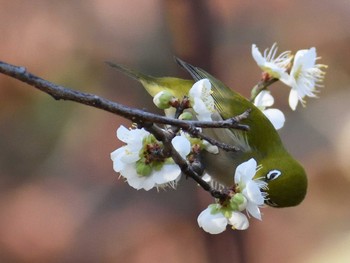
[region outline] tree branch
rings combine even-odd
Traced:
[[[229,195],[224,191],[216,190],[201,178],[202,171],[198,171],[184,159],[180,155],[174,148],[171,143],[172,135],[162,129],[158,128],[153,124],[171,125],[188,132],[193,136],[203,139],[226,150],[238,150],[234,147],[223,144],[199,132],[198,127],[205,128],[231,128],[243,130],[248,130],[249,126],[238,123],[243,119],[247,118],[250,112],[249,109],[241,114],[226,120],[220,121],[197,121],[181,120],[173,118],[169,118],[119,104],[93,94],[77,91],[52,83],[37,76],[27,71],[25,67],[19,67],[0,61],[0,72],[35,87],[40,90],[48,94],[57,100],[68,100],[76,102],[107,111],[118,115],[137,123],[139,125],[143,126],[157,137],[157,139],[163,142],[168,153],[179,166],[184,174],[196,181],[203,189],[209,192],[214,198],[225,199]]]
[[[159,124],[173,125],[188,131],[194,127],[209,128],[231,128],[243,130],[248,130],[249,126],[238,123],[242,118],[246,118],[247,112],[245,112],[238,116],[222,121],[187,121],[166,117],[151,113],[138,109],[129,107],[106,99],[93,94],[77,91],[52,83],[37,76],[27,71],[25,67],[16,66],[0,61],[0,72],[11,77],[26,83],[48,94],[57,100],[69,100],[107,111],[119,115],[132,121],[133,122],[151,122]]]

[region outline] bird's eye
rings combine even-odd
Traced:
[[[269,181],[277,179],[281,174],[282,173],[278,170],[271,170],[266,176],[266,180]]]

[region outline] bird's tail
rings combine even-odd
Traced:
[[[175,60],[177,64],[188,72],[192,77],[195,81],[202,79],[207,77],[203,74],[200,74],[202,70],[196,67],[195,67],[188,63],[184,61],[177,57],[174,57]]]
[[[126,67],[126,66],[112,62],[108,61],[106,61],[106,65],[107,64],[113,68],[114,68],[125,74],[130,77],[134,79],[139,81],[146,80],[150,80],[153,78],[147,75],[132,69]]]
[[[112,67],[132,78],[140,82],[149,94],[153,97],[160,91],[165,89],[160,84],[158,78],[153,77],[142,73],[138,71],[131,69],[123,65],[117,63],[109,62],[111,61],[106,61],[107,64]]]
[[[130,77],[140,82],[151,96],[154,97],[158,92],[166,90],[172,93],[175,97],[181,98],[188,93],[189,89],[193,86],[193,80],[187,80],[171,77],[153,77],[131,69],[119,64],[107,61],[106,63],[110,66],[116,69]]]

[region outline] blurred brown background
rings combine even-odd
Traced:
[[[279,83],[271,87],[279,108],[285,112],[287,121],[281,135],[287,147],[304,165],[309,175],[309,190],[306,200],[298,207],[286,209],[265,208],[262,222],[251,220],[251,227],[244,232],[231,231],[212,237],[198,228],[196,218],[212,199],[190,180],[182,180],[177,191],[136,191],[128,187],[113,170],[109,154],[120,145],[115,136],[115,131],[120,124],[131,124],[118,116],[71,102],[57,101],[31,87],[1,75],[0,83],[0,262],[258,262],[350,262],[350,139],[349,87],[350,79],[350,4],[348,0],[264,1],[221,1],[151,0],[117,1],[106,0],[46,1],[2,1],[0,11],[0,60],[27,67],[29,71],[53,82],[79,90],[94,93],[127,105],[155,111],[150,99],[139,84],[106,66],[103,61],[110,60],[125,64],[150,74],[187,76],[173,63],[173,54],[209,71],[230,86],[247,96],[251,88],[260,79],[260,71],[251,57],[251,44],[255,42],[262,51],[277,41],[281,51],[316,47],[322,63],[329,65],[324,88],[320,94],[320,99],[308,99],[307,108],[299,107],[295,113],[290,110],[287,103],[289,89]]]

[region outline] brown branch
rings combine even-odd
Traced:
[[[240,115],[236,117],[222,121],[187,121],[166,117],[151,113],[138,109],[129,107],[106,99],[93,94],[77,91],[52,83],[37,76],[27,71],[25,67],[19,67],[0,61],[0,72],[35,87],[40,90],[48,94],[57,100],[69,100],[107,111],[119,115],[132,121],[133,122],[151,122],[161,124],[173,125],[186,130],[192,129],[193,127],[210,128],[231,128],[243,130],[247,130],[250,128],[246,125],[239,124]]]
[[[77,91],[52,83],[37,76],[27,71],[26,68],[16,66],[0,61],[0,72],[35,87],[40,90],[48,94],[57,100],[68,100],[76,102],[107,111],[119,115],[139,124],[156,136],[158,140],[162,140],[167,151],[171,156],[176,164],[178,164],[184,174],[194,180],[205,190],[209,192],[213,197],[221,199],[228,197],[226,191],[220,191],[215,189],[202,179],[201,174],[203,171],[198,171],[193,167],[184,159],[180,155],[174,148],[171,143],[174,134],[161,129],[153,124],[163,124],[175,126],[189,132],[194,136],[204,139],[226,150],[234,150],[235,148],[221,143],[204,136],[198,131],[197,127],[206,128],[231,128],[245,130],[249,129],[248,125],[243,125],[238,122],[248,117],[250,110],[248,110],[239,115],[223,121],[188,121],[171,118],[169,118],[119,104],[93,94]]]
[[[240,151],[240,148],[238,147],[226,144],[219,141],[210,137],[199,131],[199,129],[195,129],[191,130],[186,131],[193,137],[195,137],[204,140],[208,142],[212,145],[216,146],[226,151],[229,151],[236,152]]]

